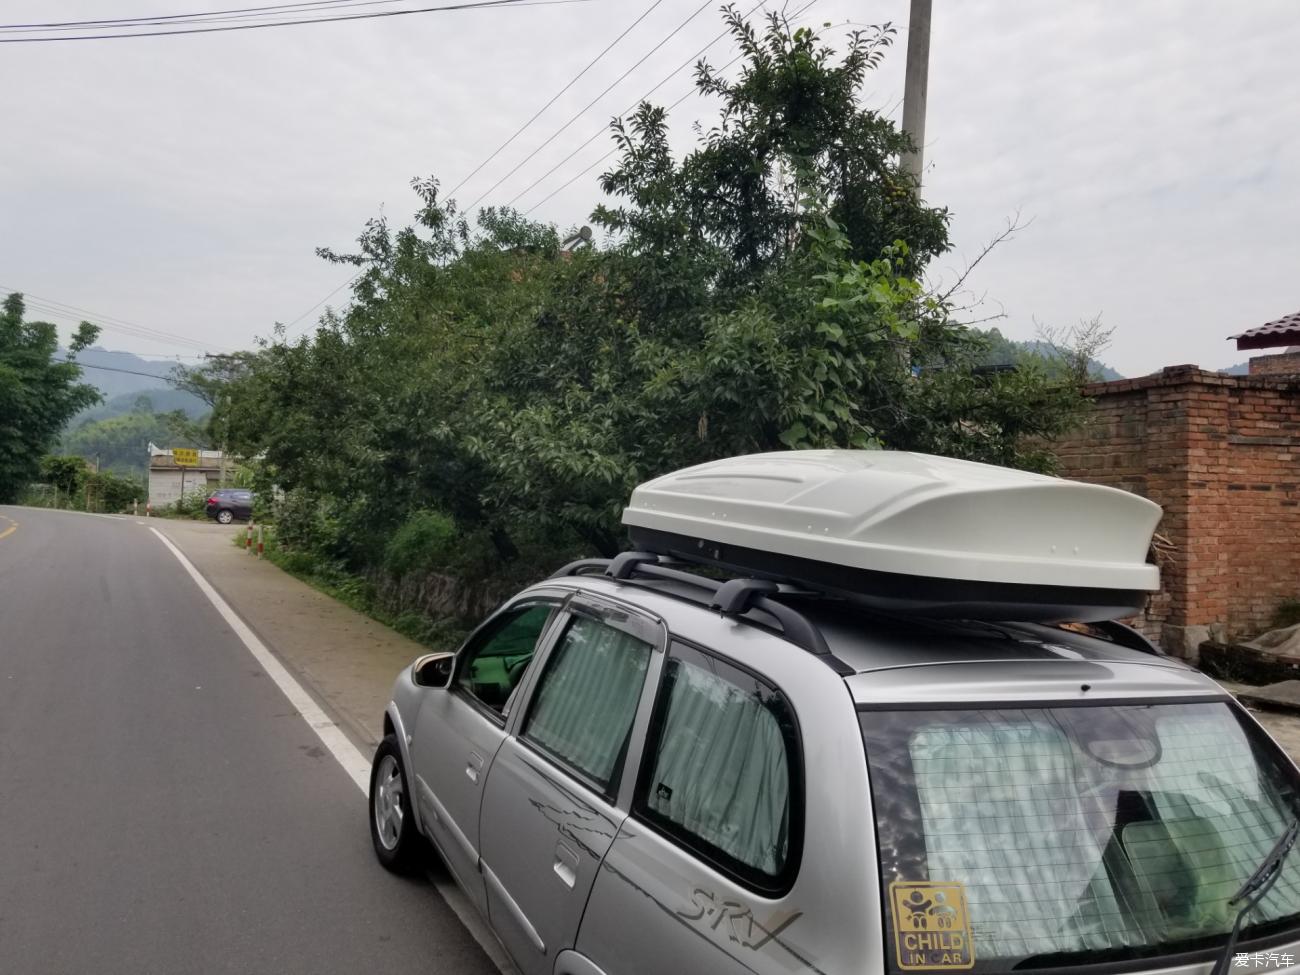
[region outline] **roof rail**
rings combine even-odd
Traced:
[[[1169,655],[1134,628],[1115,620],[1103,620],[1086,624],[1100,632],[1116,644],[1140,652],[1163,657]]]
[[[779,584],[769,580],[738,578],[723,582],[664,564],[668,559],[652,553],[623,552],[611,560],[597,559],[579,560],[566,565],[550,578],[593,574],[598,569],[603,569],[605,576],[617,581],[634,584],[652,580],[677,582],[705,591],[710,598],[690,601],[730,617],[742,618],[751,610],[763,611],[776,619],[786,640],[822,660],[842,677],[852,675],[857,671],[834,656],[821,632],[812,621],[795,609],[773,598],[784,591]]]

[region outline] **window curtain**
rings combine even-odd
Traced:
[[[546,671],[526,725],[525,736],[606,786],[611,779],[637,708],[652,648],[641,640],[586,617],[575,616]]]
[[[676,669],[653,779],[646,799],[649,808],[740,861],[773,876],[784,866],[788,825],[789,775],[785,744],[777,719],[757,697],[705,670],[681,660],[671,662]]]
[[[1078,755],[1064,733],[1048,722],[993,716],[972,724],[924,727],[909,742],[931,881],[964,884],[978,957],[1009,957],[1123,946],[1227,931],[1234,914],[1226,902],[1283,832],[1289,817],[1260,782],[1257,762],[1239,725],[1219,704],[1158,720],[1159,759],[1148,768],[1107,769]],[[1131,890],[1117,891],[1102,863],[1118,789],[1151,803],[1154,818],[1118,827],[1119,855],[1126,858],[1135,879]],[[1290,915],[1300,908],[1300,861],[1292,860],[1251,921]],[[1107,814],[1107,822],[1089,824],[1084,817],[1086,804]]]
[[[1109,884],[1092,882],[1102,871],[1101,852],[1081,815],[1071,746],[1061,731],[1043,724],[993,720],[975,726],[923,728],[912,737],[910,749],[925,835],[929,880],[964,884],[977,956],[1019,956],[1129,944],[1142,939],[1122,911]]]

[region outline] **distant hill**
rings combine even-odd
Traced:
[[[1249,362],[1244,362],[1223,368],[1216,371],[1229,375],[1240,376],[1248,375],[1249,371]]]
[[[985,361],[987,365],[1007,365],[1015,363],[1022,355],[1029,354],[1050,360],[1057,358],[1057,353],[1048,343],[1038,340],[1019,341],[1006,338],[996,327],[986,331],[978,330],[989,341],[989,351]],[[1092,359],[1090,369],[1094,379],[1108,381],[1126,378],[1115,369],[1104,363]]]
[[[137,398],[147,396],[152,402],[150,412],[167,412],[180,409],[193,420],[207,412],[207,405],[195,395],[176,389],[167,379],[176,367],[176,362],[146,359],[131,353],[92,347],[78,354],[75,359],[83,368],[83,380],[97,388],[104,397],[104,401],[83,411],[70,421],[69,428],[78,427],[88,420],[99,420],[134,412]],[[60,348],[59,357],[66,357],[67,351]]]
[[[198,420],[209,412],[207,404],[191,393],[173,388],[137,389],[111,398],[76,415],[69,425],[71,429],[92,422],[136,412],[165,413],[180,410],[191,420]]]

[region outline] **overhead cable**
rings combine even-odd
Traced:
[[[59,36],[19,37],[0,37],[0,44],[39,43],[91,40],[117,40],[133,38],[214,33],[291,26],[392,17],[427,13],[446,12],[498,7],[520,7],[591,2],[589,0],[469,0],[461,3],[439,6],[390,11],[377,11],[328,17],[273,21],[254,23],[174,29],[170,30],[100,34],[78,34]]]
[[[528,216],[579,179],[617,153],[618,147],[616,146],[561,184],[523,213]],[[544,175],[535,181],[509,201],[508,206],[512,206],[515,202],[547,178],[608,130],[607,124],[596,132]],[[669,80],[706,51],[730,31],[725,31],[698,52],[696,56],[665,77],[623,112],[620,117],[628,114]],[[697,91],[694,86],[665,109],[670,112]],[[811,0],[791,16],[790,20],[795,21],[819,1]],[[739,54],[717,70],[723,73],[744,56]],[[765,0],[761,0],[743,16],[747,20],[759,7],[765,5]]]
[[[593,59],[554,95],[526,122],[454,187],[446,195],[451,196],[495,158],[506,148],[608,53],[655,9],[664,1],[655,0],[643,12]]]
[[[0,30],[48,29],[83,27],[104,27],[117,24],[157,23],[161,22],[224,15],[259,13],[272,14],[300,8],[324,8],[342,5],[346,6],[401,2],[401,0],[305,0],[301,2],[250,7],[165,15],[147,15],[142,17],[0,25]]]
[[[618,117],[626,116],[672,78],[697,61],[710,48],[729,34],[730,30],[725,30],[663,78],[654,86],[630,104]],[[583,149],[608,132],[608,124],[604,124],[567,156],[507,202],[507,207],[512,205],[576,156]],[[743,17],[747,20],[759,7],[764,5],[765,0],[760,0]]]
[[[465,211],[471,211],[483,200],[557,138],[568,128],[615,87],[628,77],[632,72],[647,60],[708,7],[712,6],[713,0],[706,0],[699,7],[590,102],[576,113],[549,137],[475,200]]]

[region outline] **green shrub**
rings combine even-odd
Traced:
[[[430,509],[413,513],[394,533],[385,547],[383,565],[386,571],[395,576],[400,577],[415,571],[445,568],[454,555],[458,534],[455,522],[445,514]]]
[[[1284,599],[1275,611],[1272,622],[1274,629],[1281,629],[1300,624],[1300,599]]]

